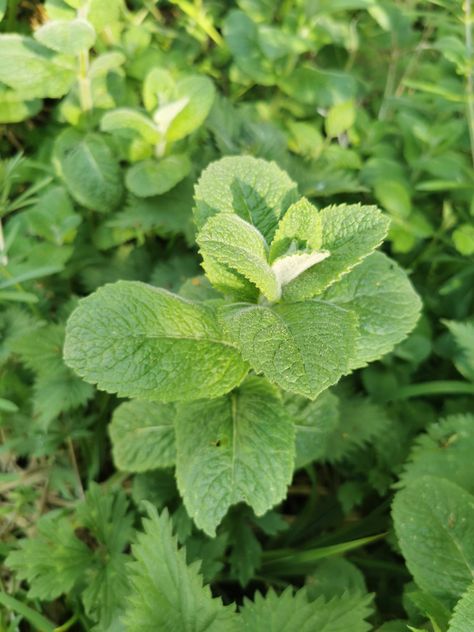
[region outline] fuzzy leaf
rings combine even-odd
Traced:
[[[273,261],[277,258],[287,254],[292,245],[296,245],[296,250],[320,250],[322,243],[322,225],[320,216],[316,208],[305,198],[301,198],[299,201],[291,205],[282,218],[279,223],[270,247],[270,260]]]
[[[174,401],[219,396],[239,384],[247,372],[247,367],[240,357],[237,349],[224,339],[213,310],[209,307],[192,303],[169,292],[138,282],[119,281],[105,286],[80,302],[67,323],[64,355],[66,363],[88,382],[97,384],[98,388],[124,396],[151,400]]]
[[[173,421],[175,414],[175,408],[171,405],[136,400],[121,404],[114,412],[109,428],[115,465],[118,469],[133,472],[139,472],[172,466],[175,461],[175,435]]]
[[[408,567],[419,587],[423,590],[441,599],[457,600],[470,585],[474,574],[474,497],[457,485],[441,478],[426,476],[413,481],[403,490],[397,493],[393,505],[393,517],[397,536]]]
[[[456,605],[452,616],[449,623],[448,632],[471,632],[474,619],[474,582],[466,591]]]
[[[355,357],[351,361],[351,369],[359,368],[381,357],[393,349],[395,345],[403,340],[415,326],[421,310],[421,302],[406,274],[396,263],[381,252],[375,252],[369,256],[359,265],[336,284],[330,287],[324,295],[324,299],[355,312],[359,320],[359,336],[357,341]]]
[[[225,157],[209,165],[203,172],[195,188],[195,218],[198,229],[201,229],[207,220],[218,213],[234,213],[257,228],[269,244],[280,219],[289,207],[297,198],[296,184],[275,163],[247,156]]]
[[[302,274],[285,288],[284,295],[285,299],[293,301],[307,299],[319,294],[358,264],[375,249],[379,246],[387,233],[389,221],[375,206],[345,205],[325,207],[319,213],[322,226],[322,241],[321,248],[330,252],[330,256],[324,261]]]
[[[237,632],[237,616],[231,607],[224,607],[220,599],[213,599],[209,587],[203,586],[202,579],[198,573],[199,562],[187,566],[184,550],[178,548],[176,536],[173,536],[172,523],[166,510],[160,516],[149,504],[149,517],[144,519],[144,533],[140,533],[132,550],[135,559],[129,566],[130,583],[132,587],[125,616],[126,632],[155,632],[159,630],[165,632]]]
[[[119,108],[108,112],[102,117],[100,125],[101,130],[107,132],[117,132],[128,137],[136,135],[140,136],[145,141],[151,144],[155,144],[160,141],[161,135],[159,131],[152,121],[147,116],[136,110],[129,108]]]
[[[45,46],[57,52],[72,55],[78,55],[80,52],[89,50],[94,44],[96,37],[95,31],[93,27],[88,21],[81,18],[71,20],[60,20],[48,21],[34,32],[35,39]]]
[[[250,378],[236,391],[224,397],[210,401],[200,401],[179,407],[176,419],[177,471],[178,486],[188,512],[198,526],[211,536],[231,505],[243,501],[251,506],[257,515],[261,515],[284,498],[293,470],[294,448],[294,427],[274,388],[264,380],[255,376]]]
[[[222,320],[229,336],[241,350],[242,355],[257,373],[263,373],[270,381],[275,383],[285,390],[313,399],[326,388],[337,382],[348,369],[350,360],[354,351],[357,329],[357,320],[353,313],[324,302],[313,300],[304,303],[280,304],[270,307],[240,303],[223,307],[221,311]]]
[[[186,99],[185,105],[173,118],[167,130],[166,135],[167,140],[172,141],[176,141],[186,136],[202,125],[210,110],[214,99],[215,93],[214,85],[208,77],[193,75],[181,79],[177,82],[175,96],[178,101]]]
[[[197,237],[197,242],[204,260],[203,266],[211,283],[224,292],[226,287],[220,283],[226,280],[218,272],[220,268],[206,265],[207,261],[213,260],[232,268],[242,275],[252,283],[271,301],[277,300],[280,295],[280,287],[278,281],[267,260],[267,245],[261,233],[253,226],[236,215],[225,213],[221,213],[210,218],[199,233]],[[217,269],[217,275],[212,274]]]

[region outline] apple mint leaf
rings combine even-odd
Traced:
[[[260,632],[264,630],[271,632],[288,632],[292,631],[305,632],[346,632],[350,630],[354,632],[369,632],[373,627],[366,620],[372,613],[373,609],[371,605],[372,595],[347,592],[328,600],[321,596],[312,602],[308,598],[308,594],[305,588],[298,590],[295,594],[292,587],[288,587],[278,596],[271,588],[264,597],[257,591],[253,602],[246,598],[241,613],[243,628],[246,632]]]
[[[247,379],[238,389],[219,399],[194,402],[179,406],[176,419],[177,473],[178,486],[188,513],[199,527],[212,537],[217,527],[231,505],[245,501],[260,516],[284,498],[293,473],[294,447],[294,430],[292,421],[288,415],[275,388],[261,378],[254,376]]]
[[[421,309],[421,302],[406,274],[395,262],[381,252],[375,252],[369,256],[359,265],[326,291],[324,298],[332,303],[351,310],[357,314],[359,321],[359,336],[356,347],[356,352],[350,363],[351,369],[362,367],[388,353],[412,331],[419,317]]]
[[[302,303],[283,303],[270,307],[240,303],[222,307],[220,313],[225,328],[229,336],[239,348],[243,357],[257,373],[262,373],[272,382],[276,383],[283,389],[313,399],[321,392],[338,381],[343,374],[347,373],[355,348],[357,333],[357,319],[354,313],[331,304],[315,300]]]
[[[163,194],[173,188],[189,174],[191,167],[190,159],[184,154],[176,154],[164,158],[160,160],[147,160],[138,162],[131,166],[127,171],[125,181],[127,189],[138,197],[150,197]]]
[[[0,82],[29,99],[40,98],[58,98],[66,94],[74,82],[76,77],[75,71],[72,67],[62,66],[56,63],[56,54],[31,38],[15,34],[0,34]]]
[[[375,206],[347,205],[326,207],[319,212],[322,226],[322,249],[329,251],[330,255],[326,260],[311,268],[287,285],[284,290],[284,298],[289,301],[304,300],[318,295],[349,271],[379,246],[387,233],[389,221]]]
[[[70,127],[60,134],[55,141],[54,150],[54,155],[58,169],[72,197],[80,204],[89,209],[105,213],[115,209],[121,201],[123,193],[122,176],[118,162],[103,137],[96,133],[83,134]]]
[[[280,288],[282,288],[298,277],[304,272],[325,259],[331,254],[327,251],[316,251],[309,253],[301,252],[280,257],[274,261],[271,268],[278,281]]]
[[[120,281],[104,286],[82,301],[68,320],[64,353],[65,362],[88,382],[96,384],[99,389],[125,396],[143,399],[168,401],[193,399],[201,397],[216,397],[230,390],[241,382],[248,370],[236,348],[224,338],[212,308],[190,302],[171,293],[139,282]]]
[[[302,198],[298,201],[290,206],[280,221],[277,228],[272,242],[270,248],[270,261],[272,262],[277,258],[292,252],[302,251],[303,252],[319,250],[322,244],[322,225],[320,216],[316,208],[305,198]]]
[[[181,79],[176,83],[175,96],[177,102],[184,102],[184,107],[180,109],[172,119],[166,131],[166,139],[169,141],[176,141],[183,138],[201,126],[209,113],[214,100],[215,92],[214,85],[210,79],[205,76],[192,75]]]
[[[396,494],[392,512],[399,544],[409,570],[420,588],[438,598],[456,601],[471,584],[474,574],[474,497],[456,484],[444,479],[430,476],[425,476],[413,481],[404,489]]]
[[[297,200],[297,191],[295,183],[275,163],[247,156],[238,156],[223,158],[210,164],[203,172],[195,188],[195,219],[197,227],[201,229],[209,218],[219,213],[234,213],[255,227],[269,244],[273,237],[279,221],[291,204]]]
[[[474,619],[474,583],[472,583],[455,606],[452,617],[449,622],[448,632],[471,632]]]
[[[100,126],[101,130],[107,132],[114,132],[126,137],[140,136],[145,142],[152,144],[157,144],[163,137],[153,122],[145,115],[138,111],[128,108],[119,108],[108,112],[101,118]]]
[[[127,632],[141,632],[155,630],[173,630],[185,632],[235,632],[239,631],[238,619],[233,606],[225,607],[220,599],[212,597],[210,587],[204,586],[199,571],[200,562],[187,565],[185,550],[178,548],[177,538],[173,533],[172,522],[166,509],[160,514],[148,503],[149,516],[143,520],[144,532],[138,534],[137,541],[132,547],[134,561],[129,564],[129,578],[131,587],[125,614],[124,621]]]
[[[13,90],[0,86],[0,124],[13,123],[18,123],[34,116],[41,110],[42,102],[40,99],[29,99],[26,95],[22,95]]]
[[[134,400],[122,404],[114,411],[111,423],[109,427],[109,432],[112,443],[112,451],[115,465],[118,469],[131,472],[139,472],[172,466],[175,462],[175,433],[173,423],[175,415],[175,409],[173,405],[146,401]]]
[[[211,282],[219,289],[226,290],[225,285],[221,282],[226,280],[218,273],[219,269],[210,265],[208,270],[206,263],[209,259],[225,265],[235,270],[256,286],[269,301],[276,301],[280,296],[281,290],[276,276],[267,261],[268,247],[261,233],[253,226],[237,215],[226,213],[221,213],[210,218],[196,237],[204,261],[203,266]],[[212,275],[214,271],[218,271],[216,275]]]
[[[474,321],[443,321],[448,328],[452,335],[456,344],[456,350],[454,356],[454,363],[457,369],[465,378],[474,382]]]
[[[86,19],[79,18],[72,20],[60,20],[48,21],[34,32],[35,39],[45,46],[59,53],[75,55],[88,50],[94,45],[96,37],[95,29]]]

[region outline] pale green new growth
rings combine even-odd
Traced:
[[[286,254],[292,247],[303,252],[313,250],[320,250],[322,242],[322,225],[320,216],[316,208],[305,198],[302,198],[298,201],[290,206],[283,217],[280,221],[270,247],[270,262]]]
[[[314,399],[322,391],[339,380],[341,376],[349,370],[350,360],[354,352],[357,333],[357,319],[354,313],[325,302],[313,300],[302,303],[281,303],[272,307],[244,304],[227,305],[221,309],[221,317],[229,336],[241,350],[242,355],[257,373],[261,373],[284,389]]]
[[[381,252],[377,252],[372,254],[353,270],[342,278],[339,283],[332,285],[324,295],[325,299],[355,312],[359,320],[359,336],[357,342],[355,355],[350,364],[351,369],[358,368],[381,357],[393,349],[395,345],[403,340],[415,326],[421,310],[421,302],[405,273],[396,263]]]
[[[455,606],[453,615],[449,622],[448,632],[472,632],[472,628],[474,620],[474,583],[469,587]]]
[[[251,506],[257,515],[261,515],[284,498],[287,486],[291,480],[294,456],[294,427],[275,389],[264,380],[255,376],[249,378],[239,389],[222,398],[210,401],[200,401],[180,406],[176,417],[177,451],[177,476],[178,486],[188,512],[198,526],[211,536],[231,505],[240,502],[245,502]]]
[[[396,532],[406,563],[416,582],[421,589],[442,599],[454,600],[470,586],[474,573],[474,497],[457,485],[441,478],[426,476],[410,483],[407,488],[397,493],[393,506],[393,516]]]
[[[319,213],[322,226],[322,241],[321,248],[330,252],[330,257],[313,268],[309,269],[286,287],[284,293],[284,298],[291,301],[304,300],[320,294],[361,261],[380,245],[387,233],[389,221],[375,206],[341,205],[324,208]]]
[[[268,251],[267,245],[261,233],[253,226],[236,215],[227,213],[222,213],[210,218],[196,238],[204,261],[203,266],[211,282],[218,287],[222,278],[217,268],[217,274],[214,278],[213,272],[216,268],[211,265],[207,265],[207,261],[212,260],[231,268],[243,276],[256,286],[269,301],[275,301],[280,297],[281,291],[277,277],[267,261]]]
[[[162,134],[148,117],[140,112],[129,108],[119,108],[108,112],[101,119],[100,127],[102,131],[111,132],[119,132],[126,137],[137,135],[150,144],[155,144],[161,140]]]
[[[173,535],[172,522],[166,510],[159,516],[153,506],[149,505],[149,518],[144,519],[144,533],[140,533],[132,550],[135,559],[129,566],[129,574],[131,590],[124,619],[127,632],[212,632],[238,632],[238,620],[233,607],[224,607],[220,599],[213,599],[209,587],[203,585],[202,578],[199,574],[199,561],[187,566],[184,548],[179,550],[176,536]]]
[[[175,435],[173,423],[175,412],[174,405],[136,400],[121,404],[114,412],[109,429],[111,439],[114,462],[118,469],[133,472],[141,472],[158,468],[171,467],[175,462]]]
[[[166,401],[195,399],[199,397],[216,397],[230,390],[241,382],[247,371],[247,367],[240,357],[236,348],[224,338],[213,310],[209,307],[192,303],[169,292],[137,282],[120,281],[103,287],[81,302],[69,319],[64,350],[65,362],[87,381],[96,384],[103,390],[124,396]]]

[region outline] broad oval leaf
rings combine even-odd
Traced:
[[[64,353],[65,362],[88,382],[96,384],[99,389],[125,396],[151,400],[174,401],[218,396],[227,392],[241,382],[248,370],[237,349],[224,338],[213,310],[209,307],[192,303],[169,292],[138,282],[121,281],[104,286],[82,301],[68,320]]]
[[[231,505],[243,501],[251,506],[257,515],[261,515],[285,497],[287,486],[291,480],[294,456],[294,427],[274,387],[261,378],[254,376],[247,379],[239,389],[219,399],[194,402],[179,406],[176,419],[177,473],[178,486],[188,512],[198,526],[211,536]]]
[[[350,360],[354,354],[357,331],[357,319],[354,313],[328,303],[314,300],[301,303],[287,304],[283,303],[270,307],[240,303],[224,307],[221,311],[221,317],[229,336],[241,350],[242,355],[257,373],[263,373],[270,381],[275,383],[285,390],[313,399],[321,392],[339,380],[349,370]]]
[[[151,144],[156,144],[161,140],[162,136],[158,129],[150,118],[138,111],[128,108],[119,108],[106,113],[101,120],[100,127],[102,131],[111,132],[117,132],[122,135],[127,137],[139,135],[143,140]]]
[[[108,212],[116,208],[122,199],[123,191],[122,175],[117,161],[106,142],[99,134],[91,133],[84,135],[74,129],[68,129],[56,138],[54,149],[54,156],[61,175],[72,197],[80,204],[92,210],[100,212]]]
[[[173,422],[175,415],[174,405],[136,400],[123,403],[115,409],[109,429],[112,445],[112,451],[115,465],[118,469],[131,472],[142,472],[159,468],[166,468],[175,464],[175,434]]]
[[[47,22],[34,32],[35,39],[45,46],[57,52],[66,54],[75,55],[88,50],[94,45],[96,37],[95,29],[87,20],[80,18],[72,20],[55,20]]]
[[[160,160],[148,160],[139,162],[130,167],[127,172],[125,182],[128,190],[138,197],[150,197],[165,193],[173,188],[189,174],[191,167],[190,159],[184,154],[170,155]]]
[[[177,82],[175,94],[177,101],[187,99],[186,105],[178,112],[171,122],[167,129],[166,136],[167,140],[172,141],[176,141],[188,135],[200,126],[204,121],[209,113],[214,100],[215,92],[214,84],[208,77],[195,75],[183,78]]]

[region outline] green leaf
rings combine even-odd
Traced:
[[[354,75],[348,73],[332,70],[323,70],[308,64],[299,64],[292,72],[280,78],[278,84],[281,90],[292,98],[304,104],[321,108],[328,108],[337,103],[343,103],[354,98],[357,93],[357,84]]]
[[[404,490],[397,493],[393,505],[393,516],[396,532],[406,563],[418,586],[423,590],[441,599],[457,600],[470,585],[474,574],[474,497],[457,485],[441,478],[426,476],[411,482]]]
[[[457,352],[454,358],[455,365],[459,372],[469,380],[474,381],[474,322],[466,321],[467,322],[453,321],[443,321],[448,328],[453,336],[457,347]]]
[[[56,628],[51,622],[36,611],[26,605],[26,604],[3,592],[0,592],[0,604],[9,609],[10,612],[14,612],[20,615],[30,623],[39,632],[54,632]]]
[[[171,405],[136,400],[124,403],[115,409],[109,429],[111,439],[114,462],[118,469],[131,472],[139,472],[172,466],[175,462],[175,433],[173,423],[175,408]]]
[[[320,216],[317,210],[307,199],[303,197],[295,203],[290,206],[280,221],[277,228],[272,242],[270,248],[270,262],[295,250],[304,251],[308,250],[312,251],[320,249],[322,244],[322,225]]]
[[[472,624],[474,620],[474,583],[472,583],[455,606],[453,614],[449,622],[448,632],[470,632],[472,628]]]
[[[222,320],[229,336],[241,350],[242,355],[257,373],[263,373],[270,381],[275,383],[285,390],[313,399],[321,392],[339,380],[341,376],[347,372],[354,352],[357,332],[357,320],[353,313],[328,303],[313,300],[302,303],[278,304],[270,308],[261,305],[237,304],[226,306],[221,309]]]
[[[59,65],[56,61],[56,55],[51,51],[31,38],[15,34],[0,34],[0,81],[29,100],[39,98],[58,98],[66,94],[75,80],[75,71],[68,67]]]
[[[84,135],[74,129],[70,128],[61,133],[56,139],[54,147],[54,155],[61,175],[72,197],[80,204],[92,210],[106,213],[116,208],[122,199],[123,187],[121,172],[117,161],[106,142],[99,134],[91,133]]]
[[[471,224],[462,224],[453,231],[452,238],[456,249],[459,253],[465,256],[470,256],[474,254],[474,226]]]
[[[105,113],[101,120],[100,125],[101,131],[110,132],[117,132],[126,137],[140,136],[146,143],[155,144],[161,140],[162,136],[155,124],[151,121],[149,117],[136,110],[129,108],[120,108]]]
[[[329,110],[325,122],[325,129],[327,134],[331,139],[338,136],[352,127],[355,121],[356,112],[355,109],[354,102],[351,100],[335,104]]]
[[[166,291],[138,282],[119,281],[105,286],[80,302],[67,324],[64,352],[66,363],[88,382],[97,384],[98,388],[124,396],[166,401],[195,399],[201,397],[216,397],[230,390],[241,382],[248,370],[235,347],[224,338],[212,308],[192,303]]]
[[[265,381],[254,376],[250,378],[237,390],[224,397],[210,401],[200,401],[180,406],[176,418],[177,472],[178,486],[188,512],[198,526],[211,536],[231,505],[243,501],[251,506],[257,515],[261,515],[284,498],[293,470],[294,448],[294,427],[274,388]]]
[[[388,353],[412,331],[420,315],[421,301],[412,286],[405,273],[396,263],[381,252],[375,252],[369,256],[359,265],[326,291],[324,295],[325,300],[355,312],[358,316],[359,328],[359,335],[356,345],[356,352],[350,363],[352,369],[362,367]]]
[[[129,574],[131,589],[125,616],[126,632],[150,632],[158,630],[177,630],[184,632],[237,632],[238,628],[236,615],[233,607],[224,607],[220,599],[213,599],[209,587],[203,586],[202,579],[198,573],[199,561],[187,566],[185,551],[178,548],[176,536],[173,536],[172,523],[166,510],[159,515],[149,504],[149,518],[144,519],[144,533],[139,533],[136,544],[132,548],[134,560],[129,566]]]
[[[160,160],[148,160],[139,162],[130,167],[127,171],[125,181],[127,189],[139,197],[149,197],[162,194],[170,190],[174,187],[188,175],[191,169],[191,164],[187,155],[183,154],[179,154],[166,157]]]
[[[371,595],[345,594],[327,601],[321,597],[312,602],[308,601],[306,590],[302,589],[294,593],[293,588],[289,587],[278,597],[271,588],[264,598],[260,593],[256,593],[254,602],[245,599],[241,614],[244,630],[250,632],[260,632],[264,630],[271,632],[297,631],[302,632],[325,632],[367,632],[373,628],[366,620],[372,613],[371,603],[372,599]]]
[[[389,221],[376,207],[355,205],[340,205],[327,207],[321,210],[319,214],[322,225],[322,249],[329,251],[330,256],[316,266],[308,270],[286,286],[283,294],[286,300],[295,301],[310,298],[322,292],[359,263],[381,244],[387,232]]]
[[[201,230],[196,239],[204,260],[203,266],[209,279],[213,285],[222,291],[226,290],[225,282],[226,278],[219,274],[219,268],[206,264],[210,260],[223,264],[235,270],[256,286],[269,301],[276,301],[280,296],[281,290],[278,281],[267,260],[268,247],[261,233],[253,226],[236,215],[227,213],[221,213],[210,218]]]
[[[0,89],[0,123],[17,123],[36,115],[41,110],[42,102],[40,99],[29,99],[26,95],[23,97],[15,91],[7,89]]]
[[[296,184],[275,163],[247,156],[225,157],[211,164],[203,171],[195,189],[195,219],[197,227],[201,229],[209,218],[219,213],[235,213],[252,225],[262,234],[266,241],[270,244],[279,221],[291,204],[297,200]]]
[[[35,234],[46,239],[54,244],[61,245],[73,241],[77,232],[77,228],[82,220],[81,216],[75,212],[71,200],[64,187],[60,186],[55,186],[49,188],[42,192],[37,202],[29,209],[23,215],[27,220],[30,230]]]
[[[186,104],[176,115],[172,120],[166,132],[166,137],[168,141],[176,141],[183,138],[201,126],[208,114],[214,101],[215,91],[214,85],[209,78],[204,76],[192,75],[181,79],[177,82],[175,95],[177,100],[186,99]]]
[[[44,24],[34,32],[35,39],[45,46],[57,52],[66,54],[75,55],[88,50],[94,45],[96,37],[95,31],[92,25],[86,19],[78,18],[73,20],[57,20],[49,21]]]

